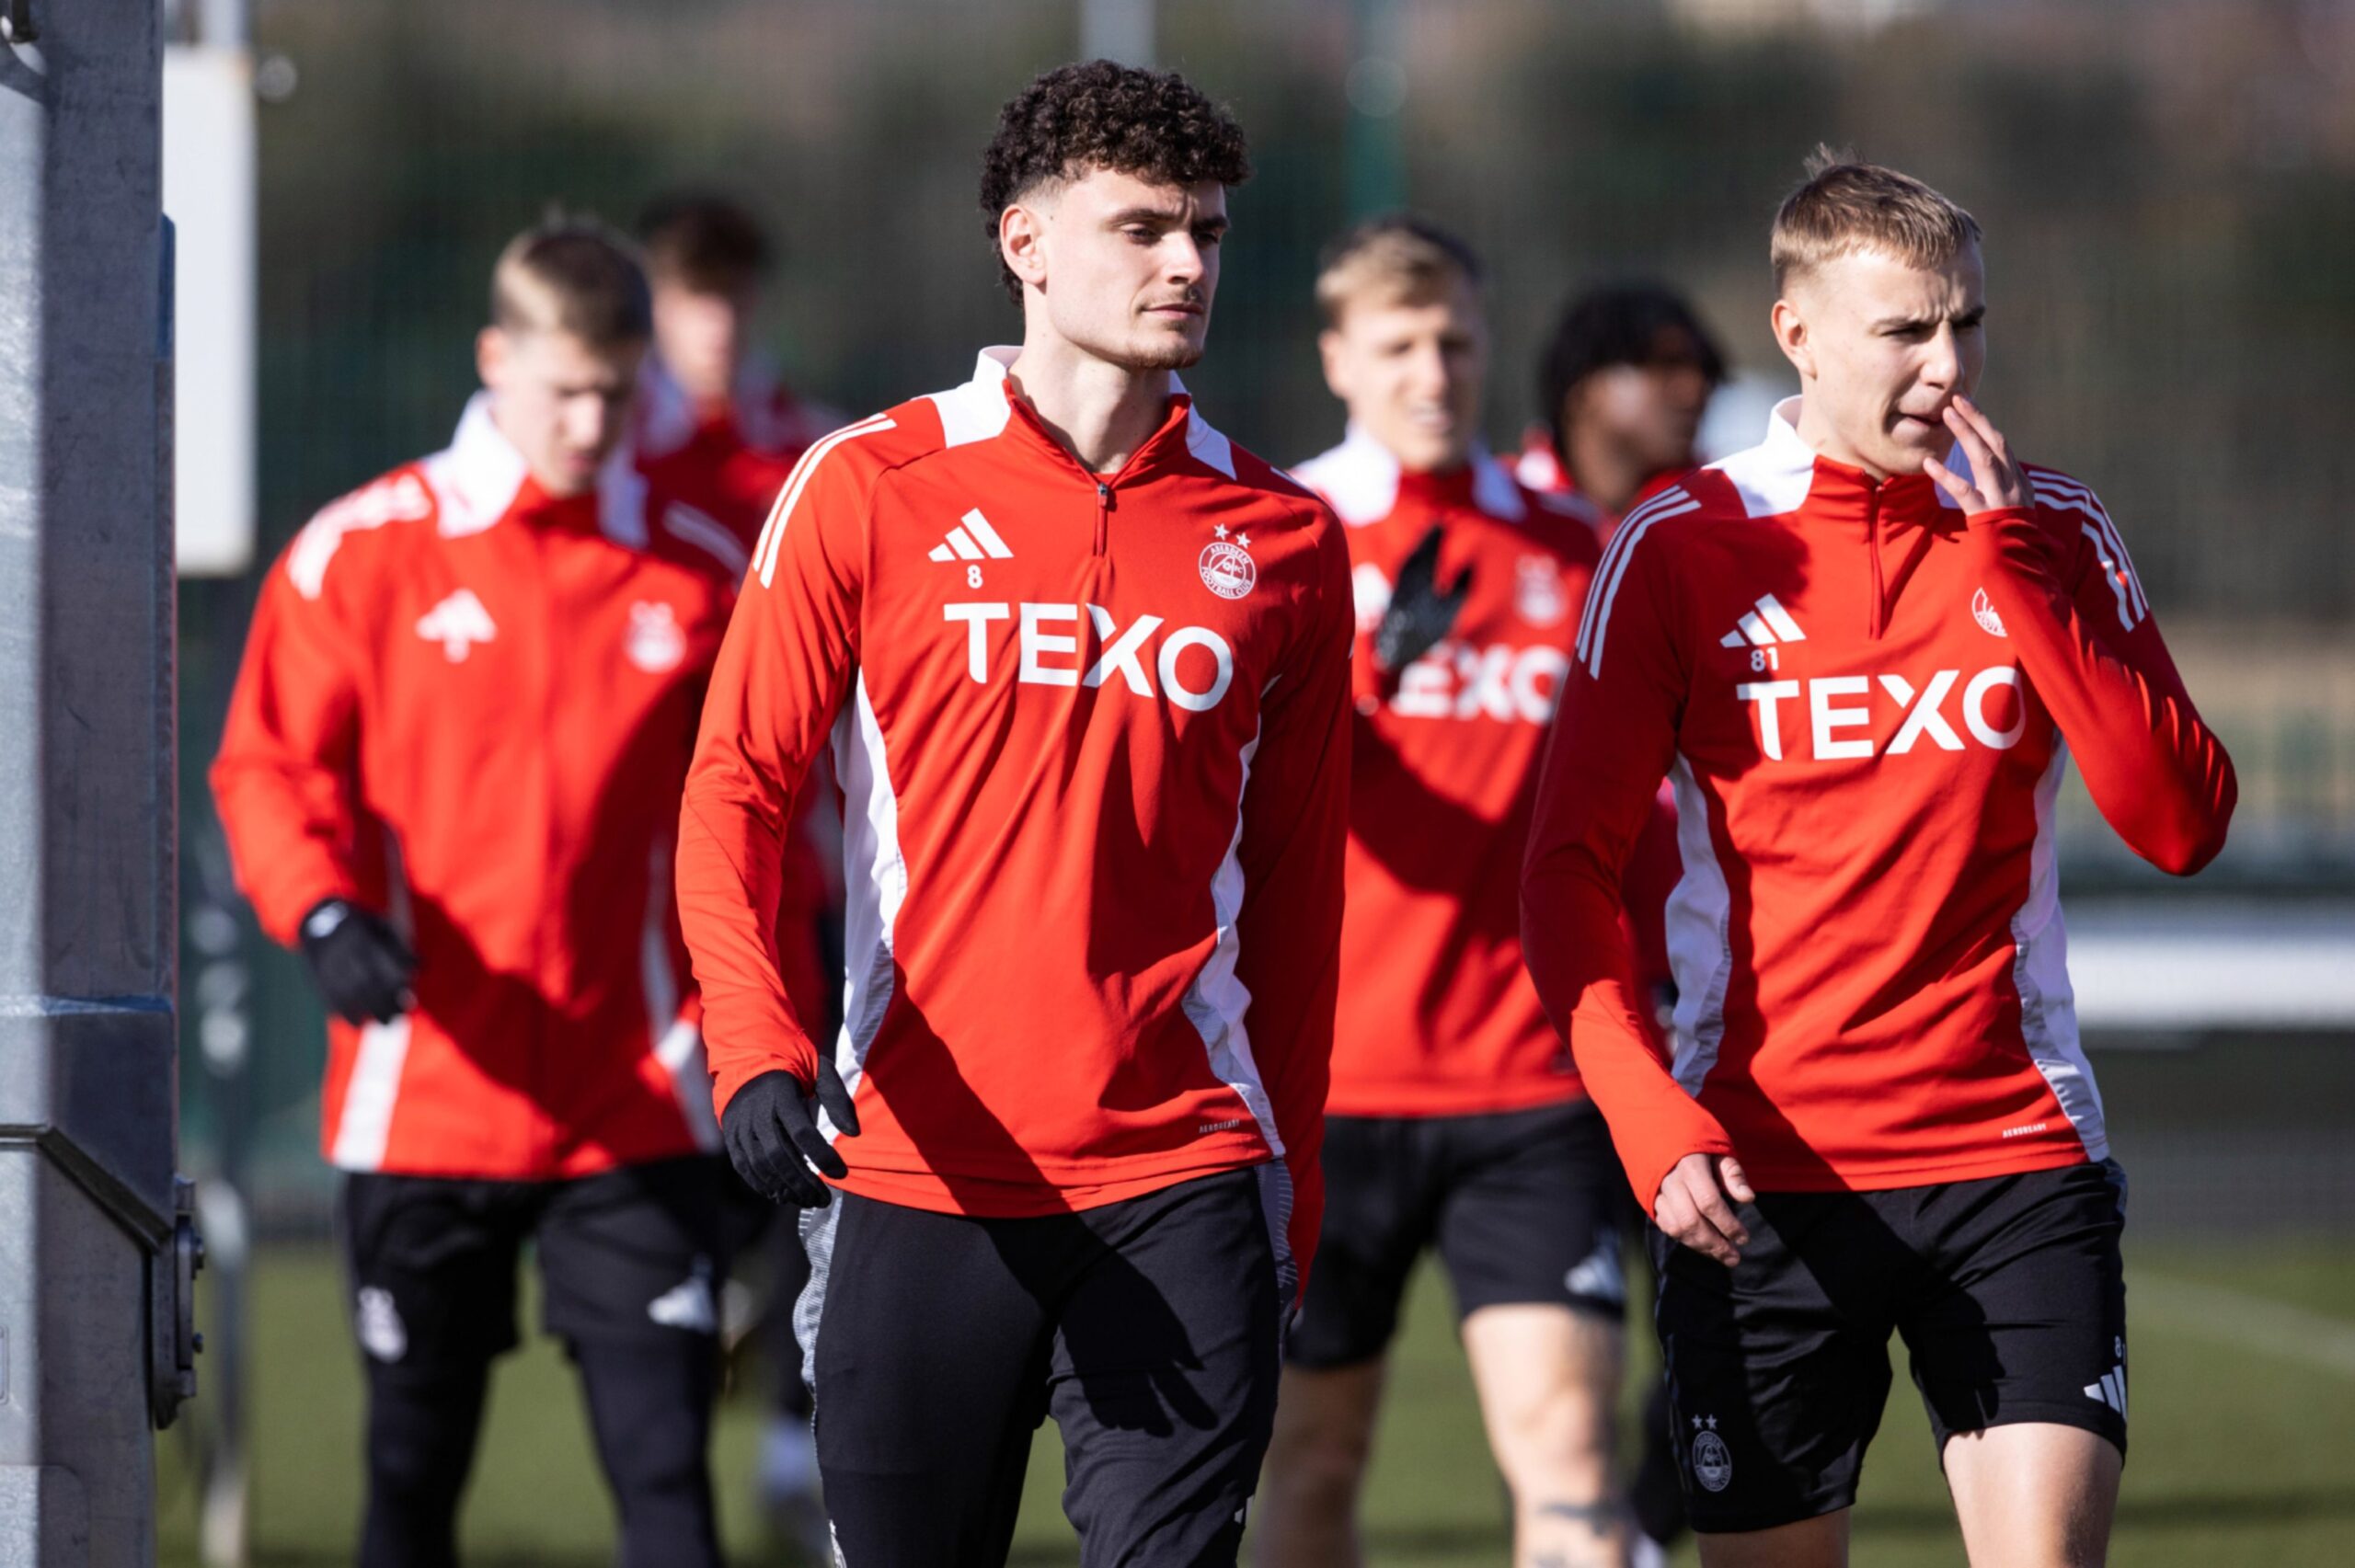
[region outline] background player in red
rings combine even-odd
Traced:
[[[1721,349],[1688,302],[1664,284],[1632,281],[1601,286],[1577,294],[1566,304],[1540,357],[1536,392],[1544,420],[1525,443],[1516,472],[1532,488],[1575,493],[1603,512],[1602,534],[1607,542],[1624,513],[1653,491],[1676,482],[1699,463],[1695,443],[1705,411],[1728,370]],[[1642,1021],[1657,1045],[1664,1046],[1676,995],[1661,912],[1681,873],[1672,791],[1663,783],[1658,808],[1631,850],[1622,874]],[[1684,1520],[1663,1380],[1645,1406],[1641,1459],[1628,1484],[1630,1501],[1646,1539],[1663,1548],[1683,1531]],[[1641,1217],[1629,1193],[1627,1217],[1637,1224]]]
[[[2097,1564],[2105,1552],[2127,1434],[2122,1188],[2073,1010],[2053,866],[2053,798],[2073,753],[2100,811],[2136,852],[2173,874],[2196,872],[2220,851],[2236,794],[2230,761],[2185,693],[2114,523],[2091,489],[2055,470],[2020,466],[1974,404],[1988,317],[1977,223],[1912,177],[1823,154],[1775,222],[1775,334],[1803,388],[1776,411],[1763,444],[1706,468],[1632,510],[1603,559],[1542,788],[1523,893],[1529,960],[1662,1233],[1659,1312],[1694,1523],[1710,1565],[1844,1563],[1847,1510],[1889,1388],[1888,1335],[1903,1334],[1974,1562]],[[1612,956],[1614,873],[1662,772],[1676,779],[1684,875],[1669,909],[1680,992],[1671,1066],[1645,1049]]]
[[[709,542],[742,576],[750,549],[795,464],[812,442],[845,420],[789,390],[755,341],[776,259],[775,243],[749,210],[724,196],[689,189],[659,195],[640,214],[638,230],[651,292],[655,343],[640,369],[631,441],[642,469],[653,485],[694,498],[731,537]],[[790,1307],[808,1277],[793,1216],[731,1183],[731,1253],[766,1254],[754,1293],[732,1292],[729,1301],[756,1300],[752,1336],[766,1359],[774,1399],[763,1433],[756,1481],[773,1532],[818,1555],[825,1551],[808,1400],[790,1330]],[[829,782],[807,790],[786,849],[777,922],[779,970],[798,1009],[822,1033],[838,1018],[841,983],[840,818]],[[744,1331],[731,1305],[729,1336]]]
[[[1317,1164],[1336,984],[1348,760],[1349,563],[1326,508],[1208,425],[1172,373],[1200,357],[1215,291],[1227,189],[1248,174],[1240,129],[1184,80],[1100,62],[1046,73],[1007,104],[984,160],[981,206],[1005,285],[1024,314],[1022,348],[985,351],[971,382],[852,424],[814,446],[788,482],[756,551],[716,673],[684,806],[679,887],[714,1047],[714,1091],[731,1159],[754,1186],[802,1206],[813,1278],[799,1305],[826,1503],[844,1561],[918,1568],[1005,1561],[1033,1429],[1051,1412],[1060,1426],[1086,1562],[1232,1563],[1275,1406],[1279,1325],[1312,1254],[1322,1196]],[[780,982],[772,951],[778,836],[829,735],[846,798],[850,984],[844,1031],[821,1052]]]
[[[1256,1549],[1262,1562],[1292,1568],[1359,1562],[1354,1516],[1401,1298],[1420,1254],[1435,1246],[1449,1273],[1491,1447],[1514,1496],[1516,1563],[1622,1564],[1627,1528],[1613,1471],[1614,1417],[1622,1364],[1621,1180],[1604,1130],[1529,981],[1519,949],[1518,888],[1530,796],[1599,545],[1585,503],[1526,491],[1478,442],[1488,343],[1478,260],[1460,239],[1424,220],[1396,215],[1362,223],[1328,246],[1317,282],[1326,379],[1350,413],[1345,441],[1296,469],[1349,525],[1359,636],[1342,978],[1325,1153],[1328,1196],[1317,1272],[1292,1334]]]
[[[638,227],[653,298],[654,347],[642,366],[630,443],[651,473],[691,472],[707,489],[709,509],[749,546],[799,455],[816,440],[844,422],[833,410],[803,399],[788,386],[756,338],[775,260],[774,243],[751,212],[729,198],[683,189],[657,197],[641,214]]]
[[[1722,351],[1686,300],[1662,285],[1639,280],[1587,290],[1566,304],[1539,361],[1537,393],[1543,422],[1521,455],[1517,474],[1534,488],[1573,491],[1605,513],[1607,532],[1638,499],[1696,464],[1695,441],[1710,398],[1727,375]]]
[[[265,579],[212,781],[243,887],[267,932],[308,959],[332,1013],[323,1146],[344,1177],[339,1212],[368,1383],[368,1505],[359,1560],[370,1568],[449,1563],[492,1359],[514,1345],[518,1253],[531,1240],[543,1275],[546,1321],[580,1370],[601,1461],[621,1512],[620,1562],[633,1565],[718,1562],[706,1454],[714,1381],[721,1170],[669,883],[675,816],[698,704],[733,591],[723,565],[632,468],[621,441],[649,323],[646,282],[626,248],[593,223],[559,220],[522,234],[499,258],[477,358],[483,383],[448,447],[325,509],[293,541]]]

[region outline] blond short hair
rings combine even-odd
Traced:
[[[1771,234],[1770,255],[1778,291],[1786,288],[1791,279],[1830,260],[1867,249],[1881,250],[1914,268],[1938,268],[1981,239],[1981,226],[1969,212],[1919,180],[1895,170],[1860,161],[1853,153],[1821,144],[1806,163],[1807,179],[1786,198],[1776,214]]]
[[[652,332],[650,296],[645,274],[627,242],[592,217],[556,215],[519,234],[504,247],[494,268],[490,292],[491,325],[510,333],[553,330],[565,332],[601,350],[646,343]]]
[[[1436,223],[1410,214],[1390,214],[1358,223],[1328,244],[1322,253],[1314,294],[1327,328],[1338,326],[1349,303],[1371,295],[1386,303],[1424,303],[1440,297],[1457,281],[1477,291],[1486,274],[1478,257],[1464,240]]]

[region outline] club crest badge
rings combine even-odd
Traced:
[[[2007,637],[2008,634],[1999,614],[1993,605],[1983,588],[1975,590],[1970,609],[1973,619],[1982,630],[1996,637]]]
[[[1729,1448],[1716,1431],[1717,1417],[1695,1417],[1692,1418],[1694,1431],[1691,1445],[1691,1462],[1695,1479],[1704,1489],[1712,1493],[1723,1492],[1731,1481],[1732,1462]]]
[[[1545,556],[1521,556],[1516,567],[1516,610],[1521,618],[1535,627],[1549,627],[1559,624],[1566,617],[1568,606],[1557,563]]]
[[[686,653],[686,636],[677,623],[674,611],[669,603],[639,601],[631,605],[629,627],[626,636],[625,652],[629,661],[643,671],[659,674],[678,667]]]
[[[1198,560],[1198,569],[1206,589],[1224,600],[1240,600],[1256,587],[1257,567],[1248,551],[1248,535],[1226,538],[1227,531],[1222,524],[1217,531],[1220,536],[1203,549]]]

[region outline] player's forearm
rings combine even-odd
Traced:
[[[806,1084],[815,1082],[817,1048],[793,1009],[775,960],[775,918],[781,884],[778,842],[759,811],[707,778],[691,778],[683,807],[677,862],[677,888],[681,925],[697,982],[716,1109],[723,1110],[741,1085],[766,1071],[784,1070]]]
[[[1648,1044],[1626,984],[1630,960],[1614,891],[1616,874],[1593,853],[1567,846],[1533,858],[1523,878],[1522,940],[1529,970],[1549,1015],[1568,1041],[1585,1088],[1603,1116],[1632,1187],[1648,1213],[1667,1171],[1688,1153],[1733,1153],[1726,1131],[1674,1079]]]
[[[2016,649],[2022,667],[2063,734],[2097,806],[2132,850],[2166,872],[2188,876],[2208,864],[2223,847],[2237,793],[2230,756],[2197,711],[2150,621],[2115,640],[2088,624],[2055,579],[2031,512],[2016,509],[1973,517],[1970,527],[1989,565],[1984,585]]]
[[[289,769],[275,760],[225,750],[212,766],[210,782],[238,881],[265,933],[274,941],[292,947],[303,918],[322,900],[332,898],[359,898],[362,884],[349,858],[357,826],[339,783],[311,769]]]

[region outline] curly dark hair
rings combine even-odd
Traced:
[[[1653,364],[1662,351],[1663,339],[1683,338],[1697,367],[1714,388],[1725,381],[1729,369],[1721,348],[1686,300],[1668,287],[1642,280],[1601,286],[1571,300],[1565,308],[1541,360],[1538,375],[1539,411],[1550,433],[1557,455],[1567,461],[1568,433],[1563,423],[1563,408],[1571,391],[1593,373],[1620,364]]]
[[[1176,73],[1159,73],[1100,60],[1060,66],[1040,74],[1004,106],[994,137],[982,156],[980,204],[989,242],[1009,297],[1019,304],[1021,286],[998,252],[998,222],[1006,208],[1043,183],[1081,177],[1086,170],[1100,168],[1136,176],[1157,184],[1189,185],[1211,179],[1232,188],[1251,175],[1244,133],[1232,116]]]

